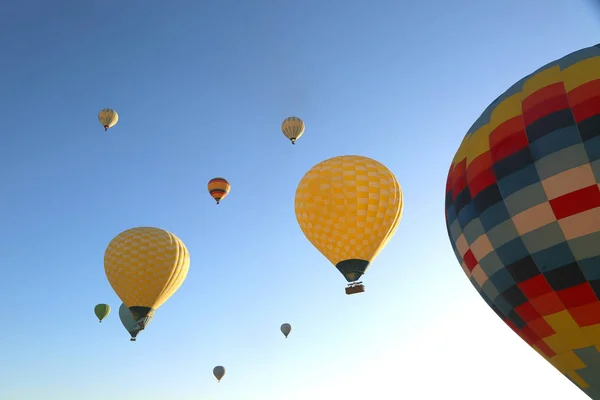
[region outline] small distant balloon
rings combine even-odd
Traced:
[[[225,178],[217,177],[212,179],[208,183],[208,190],[210,195],[216,200],[216,204],[218,205],[220,201],[226,197],[230,191],[231,185]]]
[[[98,115],[98,118],[100,122],[103,126],[105,130],[106,131],[117,123],[119,118],[118,113],[114,110],[107,108],[105,108],[100,111]]]
[[[225,368],[222,366],[217,366],[213,369],[213,373],[216,378],[218,381],[219,383],[225,374]]]
[[[110,311],[110,306],[107,304],[97,304],[94,309],[94,312],[100,323],[109,315]]]
[[[124,303],[123,302],[119,308],[119,316],[122,324],[129,333],[131,337],[129,341],[135,341],[138,334],[141,330],[138,325],[128,307]],[[153,313],[146,321],[146,326],[150,323],[154,315]]]
[[[285,119],[282,123],[281,129],[285,137],[289,139],[295,145],[296,140],[300,138],[303,134],[305,129],[305,124],[301,119],[297,117],[292,116]]]
[[[285,336],[285,338],[287,338],[291,331],[291,326],[289,323],[285,323],[281,325],[281,331]]]

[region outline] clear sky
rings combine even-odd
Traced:
[[[0,223],[0,277],[0,398],[4,400],[151,400],[436,399],[459,396],[463,399],[583,399],[588,398],[520,339],[486,306],[464,275],[451,250],[444,223],[444,193],[447,170],[462,137],[486,106],[518,79],[550,61],[600,41],[600,9],[583,0],[422,1],[374,0],[236,1],[76,1],[19,0],[3,7],[0,17]],[[405,193],[405,213],[397,233],[364,276],[366,294],[346,296],[343,276],[303,237],[293,211],[294,191],[304,172],[321,160],[343,154],[358,154],[378,159],[396,173]],[[156,226],[173,232],[189,247],[192,263],[182,288],[160,308],[153,322],[133,344],[118,318],[119,301],[104,275],[103,254],[108,242],[121,231],[136,226]],[[293,146],[281,135],[280,122],[291,114],[306,121],[306,134]],[[222,175],[232,183],[231,194],[217,207],[206,191],[207,180]],[[116,108],[121,120],[106,133],[96,119],[99,109]],[[104,301],[114,310],[101,325],[94,316],[93,306]],[[219,385],[211,374],[214,365],[225,365],[228,373]],[[282,322],[292,323],[293,331],[287,341],[278,330]]]

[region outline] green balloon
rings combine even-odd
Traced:
[[[136,322],[133,317],[128,307],[124,304],[123,302],[119,308],[119,316],[122,323],[125,328],[131,335],[130,341],[135,341],[138,334],[141,330]],[[150,323],[153,317],[153,314],[146,319],[146,327]]]
[[[99,304],[95,306],[94,311],[95,314],[99,320],[101,324],[102,320],[108,316],[110,312],[110,306],[107,304]]]

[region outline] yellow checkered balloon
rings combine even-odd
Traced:
[[[316,165],[305,174],[298,186],[295,198],[295,209],[296,217],[301,229],[307,238],[329,261],[335,265],[350,283],[358,280],[396,231],[402,215],[403,205],[403,197],[401,188],[394,174],[382,164],[369,158],[360,156],[339,156],[324,161]]]
[[[131,310],[136,321],[152,313],[157,309],[176,292],[186,278],[189,268],[190,256],[183,242],[172,233],[158,228],[148,227],[137,227],[123,232],[116,236],[110,243],[105,252],[104,259],[105,273],[113,289],[126,306]]]

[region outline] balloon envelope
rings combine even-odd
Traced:
[[[128,307],[124,303],[123,302],[119,308],[119,317],[122,324],[125,328],[130,334],[133,342],[140,331],[137,323],[133,317]],[[153,315],[146,321],[146,326],[151,322]]]
[[[596,372],[600,357],[600,189],[600,45],[580,50],[550,63],[519,81],[493,102],[469,130],[452,161],[446,185],[446,224],[452,246],[463,270],[483,299],[503,321],[537,352],[591,397],[600,400],[600,374]]]
[[[118,113],[114,110],[107,108],[105,108],[100,111],[98,115],[98,119],[105,129],[105,131],[117,124],[119,118]]]
[[[300,138],[303,134],[305,129],[305,124],[300,118],[292,116],[285,119],[282,123],[281,129],[285,137],[289,139],[295,145],[296,140]]]
[[[213,370],[213,374],[217,379],[219,381],[222,379],[225,374],[225,368],[222,366],[216,366]]]
[[[400,186],[393,173],[381,163],[366,157],[358,156],[341,156],[326,160],[312,167],[301,180],[297,188],[295,198],[295,214],[301,229],[309,241],[341,272],[348,282],[357,281],[395,233],[401,218],[403,207],[403,196]]]
[[[208,183],[208,190],[210,195],[215,199],[217,204],[223,199],[227,196],[230,191],[231,187],[230,183],[224,178],[218,177],[211,179]]]
[[[173,234],[161,229],[149,227],[139,227],[124,231],[115,237],[110,243],[105,251],[104,262],[106,275],[114,291],[127,306],[138,324],[144,324],[165,301],[176,292],[186,278],[189,268],[190,259],[188,251],[182,241]]]
[[[99,304],[95,306],[94,311],[95,314],[99,321],[100,322],[109,315],[110,311],[110,306],[107,304]]]
[[[283,324],[282,324],[280,329],[281,331],[285,336],[287,338],[291,331],[291,326],[289,323],[285,323]]]

